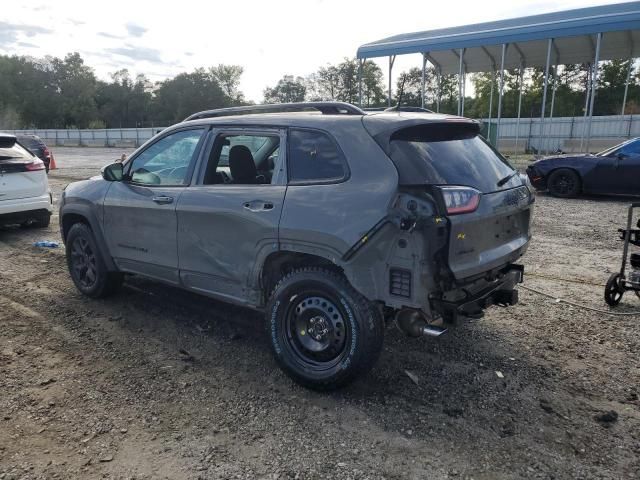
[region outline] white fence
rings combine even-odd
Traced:
[[[545,119],[541,133],[540,118],[522,118],[518,121],[513,118],[503,118],[501,122],[497,147],[506,152],[543,151],[551,152],[559,149],[566,152],[585,151],[586,145],[587,121],[582,117],[558,117],[560,118]],[[44,129],[7,131],[11,133],[30,133],[38,135],[49,145],[64,146],[137,147],[163,129],[163,127],[149,128],[107,129]],[[627,115],[623,116],[606,116],[594,117],[592,121],[590,151],[600,150],[632,137],[640,137],[640,115]],[[492,118],[491,122],[494,129],[496,120]],[[516,136],[518,141],[516,150]]]
[[[518,140],[517,151],[543,151],[550,152],[560,150],[567,152],[586,151],[588,120],[581,117],[562,117],[544,120],[541,132],[541,122],[539,118],[521,118],[518,124],[517,119],[510,118],[501,120],[498,143],[500,149],[506,151],[515,151],[516,136]],[[616,144],[629,138],[640,137],[640,115],[592,117],[590,151],[600,150]],[[496,120],[492,118],[492,124],[494,129]]]
[[[136,147],[141,145],[165,127],[155,127],[153,128],[134,128],[112,129],[38,129],[16,130],[3,130],[6,132],[18,135],[22,133],[31,134],[35,134],[41,138],[50,146],[79,146],[102,147]]]

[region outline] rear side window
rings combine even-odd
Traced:
[[[5,161],[21,161],[25,160],[32,161],[33,159],[33,155],[19,144],[15,143],[13,147],[7,148],[0,148],[0,162]]]
[[[346,178],[348,172],[343,154],[332,139],[325,133],[312,130],[291,129],[289,133],[289,154],[288,163],[290,183],[338,182]]]
[[[517,177],[499,187],[498,182],[509,175],[514,171],[507,161],[473,129],[461,125],[443,124],[427,124],[400,130],[392,135],[390,145],[390,157],[398,169],[400,184],[409,185],[425,184],[470,186],[486,193],[513,187],[513,182],[517,182]]]
[[[40,147],[42,143],[38,140],[32,137],[18,137],[18,141],[27,148],[30,149],[36,149]]]

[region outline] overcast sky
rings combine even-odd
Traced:
[[[51,55],[62,57],[69,52],[78,51],[101,79],[109,79],[109,73],[125,67],[133,74],[144,73],[152,80],[161,80],[181,72],[223,63],[241,65],[245,68],[241,88],[249,100],[261,101],[264,87],[273,85],[285,74],[306,76],[320,66],[354,56],[359,45],[391,35],[589,6],[621,2],[602,0],[516,0],[462,0],[440,1],[413,0],[361,1],[337,0],[309,0],[157,1],[124,1],[96,2],[65,0],[45,3],[41,0],[10,2],[11,8],[0,8],[0,53],[40,57]],[[420,55],[407,55],[397,59],[394,72],[421,65]],[[386,61],[379,59],[379,64],[386,70]]]

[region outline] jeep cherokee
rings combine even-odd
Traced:
[[[309,103],[243,107],[200,112],[167,129],[140,147],[126,162],[105,166],[101,176],[68,185],[60,202],[61,233],[65,243],[70,274],[79,291],[91,297],[103,297],[117,290],[126,274],[136,274],[264,312],[272,350],[280,366],[297,382],[315,389],[337,388],[373,366],[382,348],[385,319],[392,319],[406,334],[439,336],[459,317],[479,317],[491,304],[510,305],[517,302],[516,284],[522,280],[523,267],[514,263],[527,249],[534,198],[526,176],[518,174],[501,155],[480,136],[478,122],[449,115],[397,111],[368,114],[353,105],[336,102]]]

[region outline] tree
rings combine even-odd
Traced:
[[[86,128],[97,115],[97,110],[95,102],[96,86],[96,79],[92,69],[85,64],[78,52],[67,54],[63,61],[55,57],[51,62],[53,73],[53,86],[61,99],[64,127],[74,126],[78,128]]]
[[[301,77],[294,77],[290,75],[286,75],[279,80],[275,87],[271,88],[267,87],[264,91],[264,103],[280,103],[301,102],[305,100],[306,90],[305,79]]]
[[[242,66],[236,65],[229,65],[219,64],[218,66],[209,68],[210,73],[220,86],[226,95],[231,99],[232,103],[239,105],[244,103],[244,94],[239,90],[240,80],[244,70]]]

